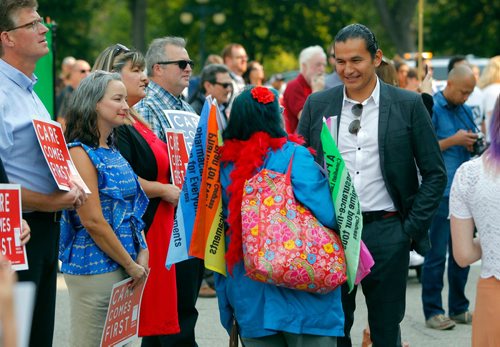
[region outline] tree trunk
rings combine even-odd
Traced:
[[[389,7],[388,0],[375,0],[376,6],[380,16],[382,24],[386,29],[390,36],[390,37],[394,44],[399,55],[402,55],[406,52],[416,52],[416,27],[413,22],[415,17],[415,12],[417,8],[418,0],[397,0],[394,2],[392,7]]]
[[[130,0],[130,9],[132,16],[132,43],[135,49],[144,53],[145,53],[146,49],[145,35],[146,17],[147,0]]]

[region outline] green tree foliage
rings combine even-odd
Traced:
[[[57,65],[67,55],[85,59],[92,63],[99,52],[108,45],[119,42],[129,46],[146,47],[153,38],[169,35],[182,36],[188,39],[188,51],[197,64],[197,73],[202,66],[201,50],[205,56],[211,53],[219,54],[226,43],[235,42],[243,44],[250,58],[262,62],[268,75],[274,73],[298,68],[298,54],[305,47],[318,44],[326,49],[340,28],[350,23],[359,22],[367,25],[374,31],[385,55],[390,57],[396,53],[416,46],[416,0],[202,0],[78,0],[39,0],[39,11],[41,15],[50,17],[57,22]],[[472,53],[479,56],[491,56],[499,53],[496,39],[500,33],[500,5],[499,1],[483,0],[470,1],[456,0],[426,0],[424,49],[433,51],[435,55],[462,53]],[[214,23],[211,16],[218,12],[225,13],[226,20],[221,26]],[[191,12],[193,20],[190,24],[181,24],[180,17],[183,12]],[[133,16],[132,10],[136,6],[146,6],[145,16]],[[132,30],[144,26],[144,34],[138,34]],[[407,35],[395,34],[406,29]],[[137,22],[137,17],[145,23]]]
[[[500,54],[500,46],[498,42],[500,35],[500,1],[484,0],[467,1],[457,0],[426,0],[425,35],[425,43],[426,49],[433,51],[435,55],[472,54],[479,56],[489,57]]]
[[[89,33],[91,29],[92,19],[96,11],[97,6],[102,1],[94,0],[77,1],[71,0],[39,0],[39,14],[45,18],[49,17],[58,24],[55,32],[56,50],[57,61],[59,62],[66,56],[70,55],[90,61],[94,60],[92,49],[93,42],[89,38]]]

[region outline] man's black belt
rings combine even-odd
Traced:
[[[362,212],[363,220],[363,224],[368,224],[376,221],[393,217],[398,215],[398,211],[391,211],[393,212],[381,210],[379,211]]]
[[[49,220],[55,222],[59,222],[61,218],[61,211],[54,212],[50,212],[32,211],[34,212],[23,213],[23,217],[33,218],[40,219],[44,219]]]

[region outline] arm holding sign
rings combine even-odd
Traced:
[[[147,261],[142,261],[146,257],[147,249],[141,249],[137,258],[145,265],[141,265],[135,261],[125,249],[109,224],[103,216],[99,194],[90,194],[88,203],[79,208],[77,211],[83,225],[99,248],[104,252],[112,259],[123,267],[127,273],[134,279],[133,286],[145,279],[148,272]],[[97,173],[96,169],[86,152],[82,147],[74,147],[70,149],[70,154],[77,169],[90,190],[95,192],[99,192]]]
[[[181,190],[176,186],[172,184],[165,184],[155,181],[150,181],[143,179],[139,177],[139,182],[142,188],[148,197],[149,198],[156,198],[158,197],[167,202],[175,206],[177,205],[180,195]]]
[[[51,194],[46,194],[35,192],[26,188],[22,187],[22,202],[24,210],[32,210],[46,212],[53,212],[68,209],[77,209],[85,203],[87,199],[87,195],[81,187],[71,181],[70,181],[71,190],[67,192],[63,191],[56,191]]]

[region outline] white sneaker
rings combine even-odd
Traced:
[[[414,267],[422,265],[424,262],[424,257],[416,252],[417,251],[412,250],[409,254],[409,265],[410,267]]]

